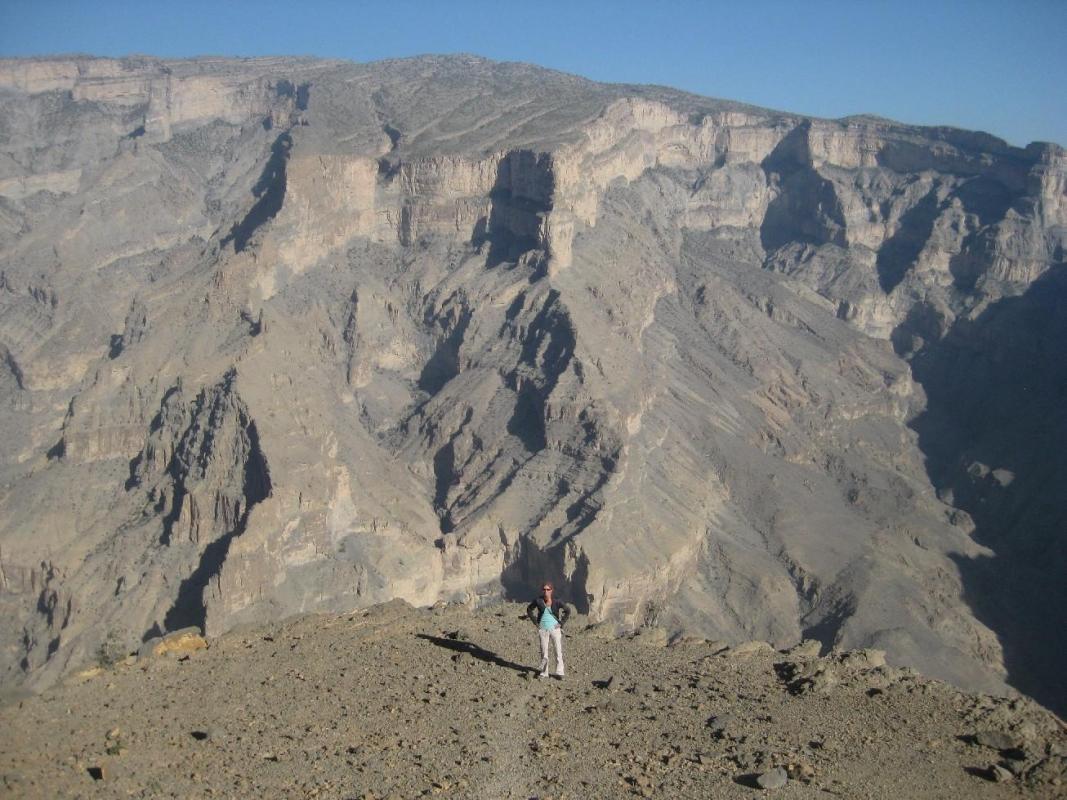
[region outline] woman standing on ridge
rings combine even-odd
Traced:
[[[549,641],[553,642],[556,658],[556,668],[555,677],[562,679],[565,674],[562,646],[562,627],[569,615],[569,608],[561,601],[554,597],[554,585],[546,581],[542,587],[542,594],[529,604],[526,614],[538,627],[541,661],[539,669],[539,677],[544,678],[548,677],[549,653]]]

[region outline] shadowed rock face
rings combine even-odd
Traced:
[[[113,640],[127,644],[193,623],[215,635],[237,624],[309,611],[340,611],[399,597],[415,603],[521,597],[547,576],[585,613],[629,629],[651,623],[717,638],[884,648],[893,660],[973,688],[1019,687],[1063,709],[1062,624],[1067,601],[1051,588],[1063,573],[1062,408],[1063,251],[1067,232],[1067,155],[1054,144],[1017,149],[984,134],[908,127],[878,119],[815,120],[647,87],[606,86],[531,67],[456,56],[364,64],[292,59],[162,61],[93,59],[0,61],[0,591],[3,682],[43,685]]]

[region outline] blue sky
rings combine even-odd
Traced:
[[[1067,144],[1067,0],[925,0],[822,2],[818,0],[738,0],[734,2],[530,0],[523,2],[468,0],[379,0],[375,2],[144,0],[0,0],[0,55],[14,56],[77,52],[114,56],[135,53],[163,56],[297,54],[365,61],[426,53],[469,52],[496,59],[531,62],[605,81],[665,84],[702,94],[825,117],[870,113],[918,124],[947,124],[991,132],[1017,145],[1041,139]]]

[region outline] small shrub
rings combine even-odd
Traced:
[[[97,648],[96,655],[98,665],[104,668],[110,668],[114,666],[125,658],[127,654],[123,641],[117,631],[111,630]]]

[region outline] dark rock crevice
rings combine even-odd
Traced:
[[[854,598],[848,596],[818,603],[801,619],[802,628],[801,639],[811,639],[820,643],[824,652],[831,650],[838,644],[842,629],[855,612],[856,603]]]
[[[164,625],[167,630],[175,630],[194,625],[204,630],[207,609],[203,594],[210,580],[217,577],[226,558],[232,541],[245,532],[252,509],[270,495],[272,487],[268,465],[260,445],[258,430],[254,422],[243,409],[239,414],[238,424],[246,450],[243,464],[237,466],[241,473],[242,499],[237,520],[231,529],[222,534],[205,548],[195,569],[180,585],[176,600],[165,616]]]
[[[270,156],[252,191],[257,200],[243,219],[232,227],[230,233],[222,239],[221,245],[225,246],[232,242],[236,252],[240,253],[246,249],[254,233],[261,227],[275,217],[283,206],[287,182],[286,173],[287,165],[293,143],[290,133],[286,131],[278,136],[272,145]]]
[[[552,211],[555,179],[549,154],[523,150],[509,152],[499,163],[494,186],[490,194],[491,205],[489,215],[477,225],[472,235],[472,244],[477,247],[488,246],[486,266],[492,268],[506,262],[517,263],[524,254],[544,248],[541,233],[544,217]]]
[[[938,198],[938,187],[935,186],[902,216],[896,232],[881,245],[876,257],[876,268],[880,285],[883,291],[888,294],[902,282],[908,270],[914,263],[931,236],[934,224],[941,210],[941,204]]]
[[[433,354],[422,368],[418,380],[418,388],[431,396],[435,395],[460,372],[460,351],[474,313],[463,304],[450,313],[444,323],[444,333],[437,343]]]
[[[545,425],[545,401],[541,390],[532,382],[519,382],[516,388],[516,398],[513,411],[506,425],[507,432],[518,439],[529,453],[536,453],[547,447],[547,437]]]
[[[233,539],[245,532],[252,509],[272,493],[272,481],[256,424],[236,390],[236,371],[231,369],[216,383],[201,390],[190,404],[184,400],[180,385],[170,388],[160,403],[160,410],[151,423],[149,439],[141,453],[131,461],[128,491],[148,484],[147,501],[161,523],[160,545],[174,551],[176,559],[196,558],[196,566],[180,583],[175,600],[163,619],[162,629],[171,630],[192,625],[203,627],[207,614],[203,591],[218,574]],[[160,455],[170,455],[164,462]]]
[[[998,248],[997,236],[999,225],[1018,199],[1004,183],[986,176],[980,176],[963,183],[949,198],[957,198],[966,212],[977,218],[977,227],[966,235],[958,252],[950,257],[949,270],[954,280],[955,289],[969,294],[974,291],[979,279],[993,262]]]
[[[769,184],[778,188],[777,196],[769,203],[759,230],[761,246],[768,255],[786,245],[797,242],[821,245],[829,243],[845,246],[845,222],[841,206],[832,182],[823,177],[812,165],[808,140],[810,122],[805,122],[792,130],[760,164]]]
[[[277,81],[274,87],[276,97],[286,99],[293,102],[296,110],[301,111],[307,110],[310,97],[311,84],[306,82],[295,85],[290,80],[284,79]]]
[[[22,370],[18,362],[10,351],[5,346],[2,350],[2,360],[4,365],[14,379],[17,389],[21,391],[25,390],[24,375]]]
[[[547,447],[547,400],[572,361],[577,341],[574,326],[566,310],[559,301],[560,293],[554,289],[549,291],[541,309],[526,328],[513,328],[515,334],[521,341],[520,363],[506,378],[506,384],[517,394],[514,411],[507,424],[507,431],[518,438],[529,452],[535,453]]]
[[[463,434],[473,417],[473,411],[468,409],[460,426],[449,438],[447,442],[434,454],[433,467],[435,479],[433,505],[440,519],[440,528],[442,535],[452,532],[455,526],[452,518],[448,500],[453,486],[459,483],[461,470],[457,468],[455,449],[456,440]]]
[[[547,580],[552,582],[560,599],[573,605],[579,614],[588,614],[593,597],[588,593],[589,560],[583,551],[568,543],[555,543],[543,548],[528,537],[521,537],[506,554],[501,580],[505,599],[514,601],[527,602],[538,594],[540,585]]]

